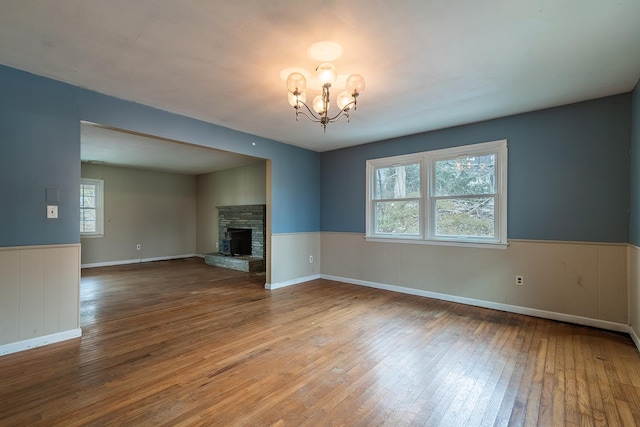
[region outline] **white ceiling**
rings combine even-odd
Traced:
[[[176,1],[172,0],[1,0],[0,5],[0,63],[104,93],[316,151],[322,151],[473,122],[631,91],[640,77],[640,0],[313,0]],[[297,67],[313,70],[319,63],[307,55],[308,46],[322,40],[333,40],[343,47],[343,55],[334,62],[340,74],[361,73],[367,84],[350,121],[330,124],[325,135],[319,125],[302,118],[297,123],[289,103],[282,69]]]

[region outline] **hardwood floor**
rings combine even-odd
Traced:
[[[324,280],[320,280],[272,291],[263,289],[264,276],[207,266],[200,258],[84,270],[82,274],[82,338],[0,357],[0,426],[64,425],[250,425],[305,426],[443,425],[450,426],[503,425],[640,425],[640,354],[627,335]]]

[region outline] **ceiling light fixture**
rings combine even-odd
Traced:
[[[330,102],[330,89],[337,79],[336,67],[331,63],[322,63],[316,69],[316,77],[322,86],[322,93],[314,98],[312,104],[312,109],[306,103],[306,96],[305,91],[307,87],[306,79],[302,73],[298,72],[291,73],[287,80],[288,97],[290,105],[296,110],[296,122],[300,113],[313,122],[320,123],[326,133],[326,124],[336,122],[340,117],[345,116],[349,123],[349,114],[351,109],[356,110],[357,102],[357,98],[363,91],[365,87],[365,82],[363,77],[358,74],[351,75],[347,78],[344,91],[339,94],[337,98],[337,105],[340,110],[335,116],[329,116]],[[302,105],[306,108],[309,114],[301,110]]]

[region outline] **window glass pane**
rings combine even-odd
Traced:
[[[416,164],[379,168],[375,170],[374,183],[374,198],[378,200],[381,199],[395,199],[420,197],[420,163]]]
[[[401,201],[379,202],[375,202],[375,233],[381,233],[414,234],[419,235],[419,202],[415,200],[409,201]]]
[[[491,155],[461,157],[453,159],[443,160],[435,162],[435,196],[450,196],[484,194],[495,194],[495,168],[496,154],[490,154]]]
[[[80,209],[80,232],[96,232],[96,211],[93,209]]]
[[[81,207],[91,207],[96,208],[96,186],[94,185],[83,184],[81,187],[81,196],[80,203]]]
[[[488,198],[465,198],[436,200],[436,226],[435,235],[442,237],[448,236],[477,237],[494,237],[494,197]]]

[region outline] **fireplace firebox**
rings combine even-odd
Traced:
[[[221,253],[226,256],[247,255],[252,255],[252,229],[236,228],[227,228],[224,238],[222,240],[222,244]]]

